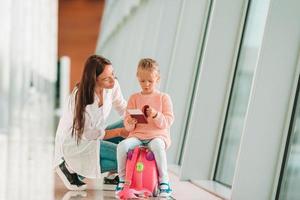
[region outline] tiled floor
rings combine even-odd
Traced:
[[[114,195],[114,191],[105,191],[101,190],[101,180],[97,183],[94,181],[88,181],[88,190],[84,192],[71,192],[66,189],[65,188],[59,178],[55,174],[55,200],[77,199],[88,200],[104,200],[115,199]],[[177,177],[172,173],[170,172],[171,183],[172,183],[173,194],[171,199],[186,200],[222,200],[214,196],[197,187],[189,182],[185,182],[179,181]],[[158,198],[150,198],[153,199],[160,199]]]
[[[114,191],[105,191],[101,190],[101,180],[95,181],[88,181],[88,190],[83,192],[68,191],[54,172],[52,168],[52,162],[54,146],[54,115],[46,100],[41,97],[37,97],[24,106],[24,110],[19,113],[18,119],[15,119],[13,127],[8,130],[0,130],[0,172],[1,176],[0,181],[0,200],[76,200],[104,200],[115,199],[114,195]],[[180,182],[176,176],[171,173],[171,179],[173,190],[173,195],[174,199],[185,200],[217,200],[220,199],[210,194],[188,182]]]

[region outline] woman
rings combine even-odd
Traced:
[[[128,133],[124,128],[118,128],[110,130],[105,130],[106,120],[113,106],[118,113],[123,117],[127,104],[123,97],[118,83],[113,73],[113,68],[111,62],[106,58],[96,55],[92,55],[86,61],[80,83],[75,87],[70,96],[67,105],[64,110],[58,126],[55,142],[55,159],[54,164],[56,171],[68,189],[73,190],[82,190],[86,189],[86,184],[79,179],[79,177],[94,178],[99,178],[103,172],[112,171],[117,171],[116,150],[116,144],[102,140],[114,138],[119,136],[123,137],[127,137]]]

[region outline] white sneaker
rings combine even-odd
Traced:
[[[172,191],[169,185],[169,183],[160,183],[159,188],[160,192],[159,193],[159,197],[163,197],[166,198],[171,196],[171,193]]]
[[[57,167],[55,168],[56,172],[61,179],[65,186],[70,190],[86,190],[87,186],[84,182],[80,181],[77,174],[75,173],[70,173],[66,167],[65,162],[63,162]]]
[[[103,178],[103,190],[107,190],[114,191],[119,182],[119,178],[118,175],[109,175],[111,176],[107,176]]]

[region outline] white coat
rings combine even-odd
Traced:
[[[101,171],[99,159],[100,147],[100,141],[105,135],[106,120],[113,106],[120,115],[124,116],[127,104],[122,95],[118,81],[116,80],[113,89],[103,89],[103,104],[100,108],[98,105],[99,101],[98,95],[95,95],[94,103],[86,106],[85,111],[85,119],[84,130],[82,138],[78,145],[75,139],[76,138],[71,136],[74,113],[74,109],[76,89],[72,92],[64,109],[57,129],[55,141],[55,150],[54,167],[56,167],[65,160],[69,167],[78,174],[87,178],[99,178],[101,175]]]

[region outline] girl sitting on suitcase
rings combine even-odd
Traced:
[[[130,132],[129,137],[118,144],[117,151],[118,170],[120,181],[116,189],[117,194],[123,189],[125,177],[125,169],[128,151],[139,145],[147,145],[148,147],[154,154],[157,165],[159,177],[159,196],[164,197],[170,196],[171,192],[167,168],[166,150],[170,145],[171,142],[169,130],[174,120],[173,109],[172,103],[169,95],[161,92],[156,89],[158,83],[160,78],[158,64],[155,60],[148,58],[140,59],[137,69],[137,78],[141,88],[141,92],[136,93],[131,96],[128,102],[127,109],[138,109],[143,110],[147,118],[147,123],[138,123],[136,119],[130,116],[128,112],[126,114],[124,124],[126,130]]]

